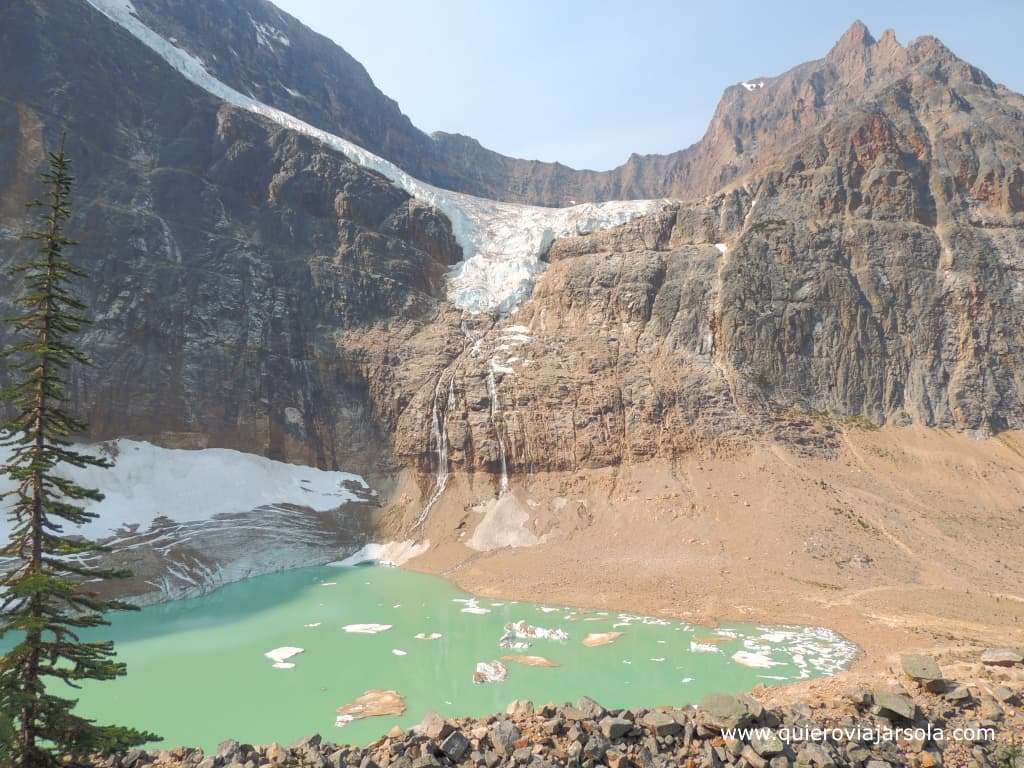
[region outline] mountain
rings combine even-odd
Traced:
[[[82,339],[97,366],[74,372],[73,397],[97,439],[136,437],[167,447],[234,448],[277,460],[360,473],[380,494],[381,532],[459,542],[479,511],[495,534],[466,540],[535,545],[596,525],[611,531],[617,518],[592,511],[617,498],[625,520],[654,508],[712,509],[691,475],[663,469],[716,456],[742,475],[753,462],[803,488],[794,466],[837,467],[883,424],[882,454],[899,455],[913,428],[939,428],[979,438],[1024,429],[1024,287],[1024,101],[928,37],[901,46],[891,32],[876,41],[859,22],[820,60],[727,88],[703,140],[673,155],[637,157],[606,174],[505,158],[464,137],[420,133],[344,51],[261,0],[33,0],[0,7],[0,239],[4,262],[24,252],[16,238],[43,154],[65,129],[76,172],[75,257],[92,275],[81,289],[94,322]],[[931,556],[964,557],[959,544],[974,537],[979,552],[1014,545],[1014,533],[937,528],[916,517],[881,522],[857,482],[848,480],[842,505],[872,530],[928,539]],[[1007,471],[1019,458],[956,436],[956,450],[1008,485],[999,515],[1022,498]],[[853,526],[847,551],[818,575],[825,582],[858,553],[896,574],[911,568],[905,550],[859,540]],[[946,517],[970,502],[950,487],[930,503]],[[998,583],[999,571],[972,561],[965,569]],[[665,494],[638,496],[655,475]],[[894,486],[880,502],[902,510]],[[782,537],[779,555],[806,544]],[[3,306],[18,287],[0,287]],[[555,208],[569,200],[602,204]]]

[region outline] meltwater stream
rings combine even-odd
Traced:
[[[112,626],[93,634],[113,638],[129,675],[116,681],[89,684],[79,693],[81,712],[100,721],[142,727],[161,734],[166,745],[186,744],[210,749],[227,737],[250,743],[289,742],[316,731],[332,741],[367,743],[397,724],[410,727],[430,709],[447,716],[479,715],[503,709],[514,698],[561,702],[588,695],[611,707],[693,704],[710,691],[734,692],[837,672],[851,661],[856,649],[833,632],[817,628],[726,625],[714,629],[626,614],[472,598],[438,578],[385,567],[327,567],[286,571],[227,586],[207,596],[145,608],[139,612],[112,616]],[[372,689],[393,689],[405,697],[407,708],[403,716],[362,720],[336,727],[336,709]],[[539,655],[559,666],[538,667],[505,661],[509,676],[502,682],[474,684],[475,665],[510,655]],[[507,624],[521,621],[535,627],[563,630],[568,639],[519,638],[520,647],[499,647]],[[287,660],[291,668],[276,667],[266,652],[285,647],[304,649]],[[622,633],[608,645],[583,644],[589,634]]]

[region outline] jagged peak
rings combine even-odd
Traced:
[[[829,52],[828,57],[833,58],[844,55],[850,52],[868,48],[876,43],[867,26],[861,20],[855,20]]]

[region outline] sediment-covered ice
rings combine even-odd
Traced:
[[[356,552],[342,560],[330,565],[348,567],[367,563],[371,563],[384,566],[399,566],[426,551],[430,545],[429,541],[416,542],[411,540],[378,543],[369,543]]]
[[[416,179],[392,163],[347,140],[317,128],[289,114],[258,101],[220,81],[208,72],[203,61],[167,40],[141,22],[129,0],[87,0],[93,7],[127,30],[191,82],[224,101],[257,114],[287,128],[316,139],[360,165],[377,172],[414,197],[434,206],[448,217],[463,252],[463,261],[454,267],[449,280],[448,299],[469,312],[508,311],[531,293],[534,281],[544,267],[542,257],[553,240],[559,237],[589,232],[621,224],[636,217],[659,209],[665,201],[651,200],[590,203],[564,208],[548,208],[500,202],[445,190]],[[266,36],[283,44],[282,38]]]
[[[488,662],[478,662],[472,679],[475,684],[503,682],[507,677],[508,673],[507,667],[501,662],[496,660]]]

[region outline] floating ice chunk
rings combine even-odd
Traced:
[[[399,649],[392,649],[391,653],[396,656],[406,656],[407,652],[403,650]]]
[[[528,666],[547,668],[554,668],[560,665],[542,656],[530,655],[507,655],[501,657],[501,661],[521,664]]]
[[[443,635],[439,633],[424,633],[422,632],[415,635],[415,639],[424,640],[433,640],[440,639]]]
[[[346,633],[367,634],[375,634],[392,629],[392,625],[372,623],[362,623],[360,624],[353,624],[347,625],[342,628]]]
[[[692,682],[693,682],[694,678],[690,677],[686,677],[681,679],[681,683],[686,684]]]
[[[320,586],[336,586],[337,582],[322,582],[321,581]]]
[[[764,654],[746,651],[737,651],[732,655],[733,660],[742,665],[755,668],[768,668],[782,664],[782,662],[776,662]]]
[[[304,649],[297,647],[285,646],[273,649],[265,653],[264,656],[275,662],[272,667],[283,669],[290,669],[295,667],[294,663],[287,662],[287,660],[298,654],[302,653]]]
[[[663,657],[651,657],[649,660],[653,662],[665,662],[667,658]]]
[[[558,641],[565,641],[569,639],[569,635],[564,630],[539,627],[528,624],[524,619],[519,621],[506,624],[504,628],[506,632],[519,639],[544,639]]]
[[[690,651],[696,653],[720,653],[721,649],[714,644],[691,641],[690,644]]]
[[[582,641],[583,645],[587,647],[595,647],[612,644],[624,633],[620,632],[607,632],[605,633],[590,633]]]
[[[502,682],[507,678],[508,673],[507,668],[502,662],[496,660],[489,662],[478,662],[472,679],[475,684]]]
[[[316,622],[314,623],[309,623],[304,625],[305,628],[315,628],[321,626],[321,622]]]
[[[343,727],[356,720],[372,717],[389,716],[399,716],[405,713],[406,705],[404,697],[395,690],[370,690],[359,696],[354,701],[337,708],[336,727]]]

